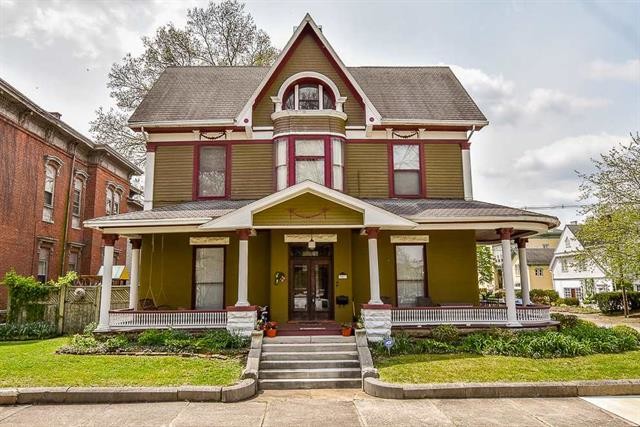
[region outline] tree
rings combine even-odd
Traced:
[[[91,123],[90,132],[97,141],[110,144],[138,165],[143,166],[145,154],[144,140],[127,128],[127,119],[141,101],[164,70],[170,66],[271,65],[278,55],[278,50],[272,46],[270,38],[267,33],[257,27],[251,15],[245,11],[245,5],[235,0],[226,0],[218,4],[211,2],[204,8],[195,7],[187,11],[187,25],[183,28],[178,28],[172,22],[158,28],[153,36],[142,38],[144,52],[137,57],[127,53],[120,62],[113,64],[108,75],[107,87],[118,108],[112,108],[107,111],[101,107],[96,112],[96,117]]]
[[[576,261],[584,267],[597,265],[614,284],[615,288],[622,290],[625,315],[629,315],[626,300],[626,292],[633,282],[640,279],[640,137],[636,134],[629,145],[622,144],[601,155],[600,160],[593,160],[596,170],[589,174],[580,174],[584,181],[581,186],[583,200],[594,200],[583,210],[587,215],[584,225],[577,231],[577,237],[584,248],[577,253]]]
[[[495,264],[495,260],[492,252],[490,246],[484,245],[477,245],[476,249],[477,253],[477,265],[479,281],[482,284],[488,284],[493,282],[494,275],[493,274],[493,269]]]

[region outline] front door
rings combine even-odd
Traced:
[[[331,258],[292,257],[290,263],[290,290],[289,319],[313,321],[318,320],[328,320],[332,318]]]

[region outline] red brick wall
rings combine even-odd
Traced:
[[[72,170],[72,155],[46,142],[41,138],[0,116],[0,278],[11,268],[24,275],[37,275],[38,255],[38,238],[52,239],[48,276],[56,280],[62,269],[67,270],[69,249],[62,264],[66,204],[69,196],[69,181]],[[105,215],[105,203],[107,180],[121,185],[124,189],[121,205],[121,213],[127,212],[126,199],[129,193],[129,183],[102,167],[76,161],[76,169],[85,171],[89,174],[83,196],[83,220]],[[80,274],[96,274],[101,264],[101,232],[84,228],[76,231],[69,223],[67,242],[84,244],[80,261]],[[44,199],[45,155],[55,156],[63,161],[56,179],[54,197],[53,224],[42,221]],[[120,239],[115,247],[120,250],[118,264],[125,264],[126,240]],[[0,309],[6,308],[6,288],[0,285]]]

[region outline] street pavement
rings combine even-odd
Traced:
[[[307,391],[267,391],[248,401],[236,403],[200,403],[178,402],[139,404],[121,404],[13,406],[0,406],[0,426],[137,426],[337,426],[341,427],[386,425],[403,426],[618,426],[638,425],[630,421],[635,416],[640,418],[640,397],[606,398],[583,399],[577,398],[479,399],[390,400],[374,398],[358,390],[311,390]],[[614,414],[626,416],[627,420]]]

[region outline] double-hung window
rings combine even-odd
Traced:
[[[57,175],[57,171],[56,167],[52,164],[47,164],[45,168],[44,202],[43,213],[42,220],[48,222],[53,222],[53,216],[54,200],[56,179]]]
[[[332,160],[332,187],[336,190],[343,191],[344,183],[344,150],[343,143],[342,139],[336,138],[331,138]]]
[[[411,144],[397,144],[393,146],[393,191],[395,196],[419,196],[422,192],[421,178],[420,155],[419,145]]]
[[[113,204],[114,192],[112,188],[108,187],[107,186],[106,195],[106,214],[107,216],[112,214],[113,210]]]
[[[221,310],[224,306],[224,282],[225,250],[223,247],[195,247],[194,270],[194,280],[195,294],[194,309],[201,310]]]
[[[295,183],[299,183],[307,180],[315,182],[325,186],[325,143],[323,139],[297,139],[294,144],[295,154]]]
[[[227,192],[226,172],[227,154],[227,148],[224,146],[204,146],[200,147],[198,167],[198,197],[203,198],[208,198],[225,197]]]
[[[40,247],[38,253],[38,272],[37,277],[39,282],[43,283],[47,282],[48,278],[49,259],[50,255],[50,250],[44,247]]]
[[[421,244],[415,244],[411,245],[395,245],[395,251],[396,273],[396,280],[398,307],[409,307],[418,305],[418,300],[426,296],[426,273],[425,245]]]
[[[83,185],[83,181],[79,178],[75,177],[74,180],[74,185],[72,199],[72,228],[79,229],[81,225],[82,194]]]

